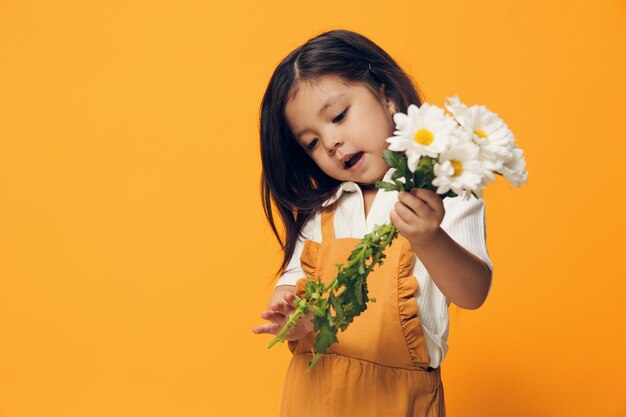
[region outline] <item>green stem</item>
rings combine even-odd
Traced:
[[[336,278],[333,279],[333,280],[329,282],[328,286],[324,287],[323,292],[323,293],[327,293],[330,290],[335,290],[339,283],[338,279]]]
[[[292,327],[295,326],[296,321],[305,313],[302,308],[298,307],[290,316],[289,320],[282,329],[275,337],[267,346],[268,349],[278,342],[282,342],[284,340],[282,336]]]
[[[307,370],[307,371],[311,372],[310,371],[315,364],[315,363],[324,355],[316,352],[311,360],[308,365]]]

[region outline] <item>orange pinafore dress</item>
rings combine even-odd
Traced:
[[[410,243],[399,235],[387,249],[383,264],[376,267],[367,277],[369,296],[375,298],[377,302],[369,302],[366,310],[352,322],[346,330],[337,334],[338,339],[307,373],[307,367],[311,357],[316,333],[312,332],[299,340],[287,342],[292,355],[285,379],[279,413],[279,417],[367,417],[371,416],[398,417],[445,417],[444,391],[439,368],[429,368],[430,361],[416,301],[418,282],[413,274],[414,254]],[[322,243],[306,240],[300,260],[307,279],[321,279],[325,284],[337,276],[337,263],[345,264],[351,252],[361,240],[356,238],[334,238],[334,219],[335,203],[321,210]]]

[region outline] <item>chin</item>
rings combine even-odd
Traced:
[[[389,169],[391,167],[388,167],[385,163],[384,167],[380,167],[382,168],[376,173],[371,181],[373,182],[376,181],[382,181],[386,173]]]

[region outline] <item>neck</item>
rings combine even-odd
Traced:
[[[376,188],[373,183],[357,183],[359,187],[360,187],[362,191],[376,190]]]

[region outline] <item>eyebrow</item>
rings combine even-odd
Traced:
[[[329,98],[326,103],[322,106],[318,112],[318,116],[322,116],[321,115],[324,111],[326,109],[333,104],[341,97],[345,96],[347,94],[343,93]],[[306,132],[310,130],[308,129],[303,129],[296,134],[296,138],[300,138],[301,135]]]

